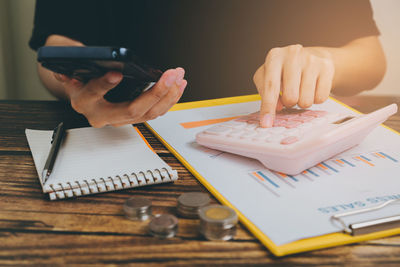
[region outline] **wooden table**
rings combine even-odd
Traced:
[[[132,263],[139,264],[192,265],[209,265],[226,264],[239,265],[272,264],[281,266],[296,265],[369,265],[388,264],[393,265],[400,263],[400,237],[393,237],[356,244],[327,249],[279,258],[273,257],[246,229],[239,225],[235,240],[227,242],[213,242],[204,240],[197,232],[197,221],[179,218],[179,232],[176,238],[168,239],[158,239],[150,236],[146,231],[146,223],[130,221],[123,216],[122,207],[125,200],[133,195],[150,198],[154,206],[154,213],[175,213],[176,198],[184,192],[199,191],[206,192],[204,188],[177,160],[142,124],[138,126],[159,155],[174,168],[178,170],[180,179],[173,184],[166,184],[99,194],[58,201],[51,201],[42,193],[24,132],[25,128],[50,129],[56,126],[58,122],[72,113],[65,111],[65,106],[62,102],[30,101],[0,101],[0,265],[25,265],[106,264],[110,265]],[[365,113],[392,102],[400,103],[400,98],[380,97],[355,97],[342,100]],[[391,127],[400,131],[400,113],[386,123]],[[83,125],[83,121],[71,115],[79,125]]]

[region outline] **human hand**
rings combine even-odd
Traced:
[[[280,110],[284,107],[291,107],[297,104],[300,108],[308,108],[314,103],[318,104],[326,101],[330,93],[334,76],[335,68],[331,54],[326,50],[321,47],[304,47],[300,45],[291,45],[286,47],[271,49],[268,53],[265,62],[256,72],[253,78],[255,84],[261,97],[260,118],[260,125],[263,127],[272,127],[276,110]]]
[[[122,79],[122,73],[111,71],[99,78],[93,79],[84,84],[79,81],[60,74],[55,74],[56,79],[61,82],[74,110],[84,115],[92,126],[98,128],[108,125],[117,126],[138,123],[154,119],[161,115],[165,114],[173,105],[179,101],[188,82],[184,78],[184,69],[180,68],[166,70],[156,84],[150,89],[144,92],[131,102],[111,103],[104,99],[104,95],[118,84]]]

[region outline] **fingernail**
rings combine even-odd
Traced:
[[[271,114],[265,114],[261,119],[261,121],[260,122],[262,127],[267,128],[272,127],[273,125],[273,115]]]
[[[174,83],[176,79],[177,75],[175,72],[174,75],[172,75],[168,76],[165,80],[165,84],[167,87],[171,87]]]
[[[177,74],[175,82],[178,86],[181,85],[182,81],[183,81],[184,75],[185,73],[183,69],[179,68],[176,69],[178,74]]]
[[[182,94],[186,87],[186,85],[184,83],[185,80],[182,79],[181,83],[179,84],[180,88],[179,89],[181,94]]]
[[[114,84],[119,82],[121,78],[119,75],[111,74],[113,75],[108,75],[107,80],[109,83]]]

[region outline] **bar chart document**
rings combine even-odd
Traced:
[[[387,200],[400,198],[400,135],[384,126],[379,126],[371,132],[361,144],[313,167],[297,175],[289,175],[269,170],[256,160],[203,147],[195,142],[195,135],[210,126],[240,116],[258,111],[260,104],[254,97],[242,102],[236,101],[232,104],[221,102],[186,104],[182,104],[158,119],[147,122],[149,126],[187,167],[192,171],[207,188],[223,202],[234,207],[239,213],[241,220],[248,220],[253,227],[253,233],[261,233],[278,246],[284,246],[289,243],[309,238],[342,232],[343,228],[330,219],[332,215],[380,204]],[[398,214],[400,204],[393,204],[379,211],[345,218],[349,223]],[[331,112],[355,112],[331,99],[323,104],[314,107]]]

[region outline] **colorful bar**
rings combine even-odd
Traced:
[[[335,160],[335,161],[341,164],[345,164],[344,163],[342,160],[338,159]]]
[[[278,185],[274,182],[268,177],[260,171],[255,172],[258,174],[273,185],[274,186],[277,188],[279,188],[279,185]]]
[[[229,121],[233,119],[238,118],[238,116],[234,116],[236,117],[221,118],[217,119],[213,119],[198,121],[189,122],[181,123],[180,124],[183,128],[187,129],[196,128],[198,127],[210,125],[223,122]]]
[[[294,176],[291,175],[288,175],[288,177],[289,177],[296,182],[298,182],[298,178],[297,180]]]
[[[339,160],[332,160],[331,162],[340,167],[344,167],[344,163],[342,162],[337,161]]]
[[[258,174],[255,172],[252,173],[252,174],[261,181],[265,181],[264,178],[263,178]]]
[[[329,165],[323,162],[324,163],[320,163],[323,165],[333,171],[337,173],[338,173],[338,170],[337,170]]]
[[[284,178],[288,177],[287,176],[286,174],[280,172],[276,172],[277,174]]]
[[[386,157],[379,153],[375,153],[373,154],[381,158],[386,158]]]
[[[317,177],[319,177],[319,175],[313,171],[309,169],[307,169],[307,171]]]
[[[373,164],[368,161],[364,159],[359,156],[355,157],[355,158],[360,160],[365,163],[371,166],[374,166],[374,164]]]
[[[355,167],[355,165],[344,159],[342,159],[340,160],[352,167]]]
[[[395,162],[397,162],[399,161],[395,159],[387,154],[383,152],[380,152],[378,153],[386,157]]]
[[[360,155],[360,157],[368,161],[372,161],[370,159],[362,155]]]
[[[325,170],[329,169],[321,163],[316,166],[318,166],[324,170]]]

